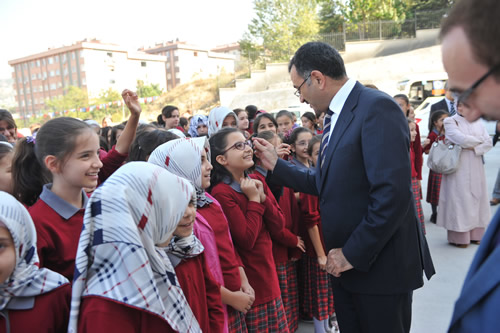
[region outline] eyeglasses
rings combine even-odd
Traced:
[[[225,154],[225,153],[234,148],[234,149],[242,151],[245,150],[246,146],[253,148],[253,144],[251,140],[247,140],[249,141],[239,142],[237,142],[225,150],[219,155],[221,155]]]
[[[296,97],[300,97],[301,93],[300,90],[301,88],[311,76],[312,73],[311,72],[299,86],[295,92],[294,93]]]
[[[465,105],[467,100],[477,87],[484,81],[493,73],[498,69],[500,68],[500,63],[491,68],[489,71],[480,78],[469,88],[462,92],[461,93],[452,91],[452,95],[454,100],[456,104],[461,103]]]

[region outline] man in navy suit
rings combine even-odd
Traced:
[[[497,35],[500,30],[500,2],[496,0],[462,0],[457,2],[442,25],[441,32],[443,65],[448,73],[448,85],[456,100],[464,106],[463,116],[470,121],[476,121],[479,117],[500,120],[500,40]],[[485,234],[467,275],[460,295],[456,303],[450,326],[450,332],[500,332],[500,212],[496,213]]]
[[[358,82],[347,77],[343,61],[338,52],[329,45],[318,42],[311,42],[300,47],[290,62],[289,67],[290,76],[300,101],[310,104],[317,114],[326,111],[322,141],[316,169],[303,171],[277,157],[274,147],[264,140],[254,139],[256,150],[264,167],[272,171],[272,180],[302,192],[319,195],[325,245],[328,251],[327,271],[332,275],[336,312],[341,332],[410,332],[412,292],[423,285],[422,272],[425,267],[429,278],[434,272],[426,241],[417,219],[411,188],[411,170],[409,152],[410,141],[408,123],[399,107],[391,97],[382,92],[367,88]]]

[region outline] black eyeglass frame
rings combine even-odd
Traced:
[[[294,93],[295,96],[300,98],[301,94],[300,90],[303,85],[308,81],[312,74],[312,71],[304,80],[299,86]]]
[[[242,151],[245,150],[245,147],[248,146],[253,149],[253,144],[251,140],[247,140],[245,141],[240,141],[235,143],[228,148],[223,151],[220,155],[223,155],[230,150],[234,148],[235,149]],[[242,144],[241,148],[238,148],[237,146]]]
[[[466,102],[467,100],[477,87],[484,81],[492,74],[497,70],[500,68],[500,63],[498,63],[498,64],[494,66],[486,73],[480,78],[470,87],[464,91],[460,93],[452,91],[452,95],[457,106],[460,103],[467,105]]]

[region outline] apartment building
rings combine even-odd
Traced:
[[[215,52],[209,50],[201,47],[192,45],[179,41],[172,41],[163,43],[156,43],[154,47],[144,48],[138,49],[147,53],[165,56],[166,60],[165,68],[167,83],[167,90],[171,90],[180,84],[188,82],[198,78],[204,78],[215,77],[223,71],[227,73],[234,73],[235,69],[235,55]]]
[[[18,112],[23,116],[39,114],[44,108],[46,100],[56,98],[63,95],[67,86],[76,86],[87,90],[89,98],[97,97],[101,92],[111,88],[120,92],[126,88],[136,90],[137,80],[141,80],[148,84],[157,84],[166,91],[165,57],[137,51],[130,51],[117,45],[102,43],[96,39],[90,40],[86,39],[69,46],[50,49],[44,52],[9,61],[13,70],[12,75]]]

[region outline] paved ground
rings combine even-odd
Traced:
[[[423,205],[426,221],[427,237],[437,274],[429,281],[425,281],[425,286],[414,292],[412,329],[411,333],[423,333],[446,332],[452,314],[455,301],[459,294],[469,266],[477,249],[477,245],[472,245],[465,249],[456,248],[447,244],[446,230],[428,222],[431,212],[431,207],[425,201]],[[485,164],[488,187],[488,193],[491,194],[500,164],[500,146],[496,145],[485,157]],[[313,324],[300,323],[298,333],[314,332]],[[422,185],[425,199],[428,171],[424,159],[423,178]],[[497,207],[492,207],[492,216],[495,212]]]

